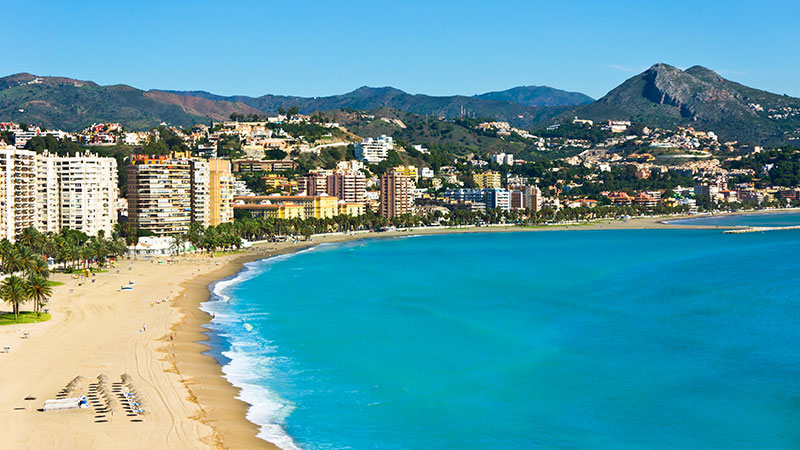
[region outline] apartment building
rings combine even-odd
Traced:
[[[0,149],[0,170],[3,174],[4,185],[2,190],[3,196],[0,202],[0,214],[3,227],[0,231],[0,239],[6,238],[12,241],[22,230],[36,225],[36,172],[35,151],[17,149],[13,146],[6,146]]]
[[[236,173],[269,172],[277,172],[293,170],[297,168],[297,163],[294,161],[276,160],[244,160],[234,160],[232,163],[232,171]]]
[[[129,223],[133,228],[150,231],[160,236],[181,234],[188,231],[193,218],[192,183],[203,183],[202,177],[194,177],[192,161],[166,156],[132,155],[127,171]]]
[[[500,189],[502,186],[500,173],[492,171],[488,171],[481,173],[477,173],[473,175],[473,179],[478,189]]]
[[[485,210],[496,209],[501,209],[507,211],[511,209],[511,195],[509,191],[504,189],[447,189],[443,194],[444,197],[459,202],[470,202],[474,204],[483,205]]]
[[[191,217],[191,221],[201,224],[205,227],[211,225],[211,205],[210,184],[209,161],[198,159],[189,159],[190,175]]]
[[[382,135],[377,138],[365,138],[361,143],[357,143],[354,145],[355,155],[357,160],[373,164],[379,163],[388,157],[388,152],[393,150],[393,141],[392,137]]]
[[[83,232],[89,235],[96,235],[101,230],[110,235],[117,220],[116,205],[118,195],[117,184],[118,176],[116,159],[99,157],[88,152],[71,156],[61,156],[47,153],[37,154],[33,151],[17,149],[11,146],[0,148],[0,177],[2,184],[0,191],[0,238],[6,238],[13,241],[24,228],[33,227],[42,232],[57,232],[65,227]]]
[[[159,236],[181,234],[188,231],[191,223],[195,222],[205,226],[214,226],[233,220],[233,197],[235,185],[230,162],[221,160],[192,158],[185,154],[174,153],[166,156],[133,155],[128,170],[128,203],[129,221],[136,229],[149,230]]]
[[[117,184],[118,180],[117,160],[113,158],[102,157],[86,152],[87,153],[61,157],[46,154],[43,159],[54,159],[57,179],[58,214],[58,224],[55,230],[49,222],[51,213],[48,206],[54,199],[49,189],[37,185],[37,192],[46,194],[47,200],[37,199],[37,209],[41,212],[39,216],[47,220],[47,228],[40,228],[41,231],[55,231],[64,228],[75,229],[93,237],[103,230],[106,236],[110,236],[117,221],[116,205],[118,194]],[[46,175],[37,174],[38,183],[50,178],[50,163],[43,163],[40,167],[45,168]],[[40,203],[48,203],[47,207],[39,206]]]
[[[404,175],[400,175],[393,171],[390,171],[380,178],[380,214],[385,217],[390,218],[406,214],[411,214],[413,204],[410,190],[413,189],[413,184],[410,178]]]
[[[365,200],[366,186],[366,179],[363,173],[356,171],[337,171],[327,177],[327,193],[332,196],[336,197],[348,203],[358,203],[363,204]]]
[[[35,156],[36,172],[36,218],[35,227],[42,232],[56,232],[60,231],[60,209],[61,203],[58,170],[56,162],[56,158],[50,157],[46,154],[39,154]]]
[[[233,199],[234,183],[235,179],[232,174],[230,160],[211,159],[208,161],[209,177],[210,211],[210,225],[215,226],[224,223],[233,221]]]

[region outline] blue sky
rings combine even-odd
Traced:
[[[299,1],[160,1],[114,2],[41,0],[8,2],[4,5],[2,39],[5,55],[0,60],[0,76],[25,71],[40,75],[61,75],[108,84],[122,83],[145,89],[205,90],[225,95],[260,95],[268,93],[313,96],[343,93],[361,86],[392,86],[414,93],[438,95],[471,94],[529,84],[547,85],[600,97],[621,82],[659,61],[685,68],[697,64],[712,68],[727,78],[761,89],[800,97],[800,36],[796,29],[800,14],[800,1],[729,2],[725,1],[505,1]]]

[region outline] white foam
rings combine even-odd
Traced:
[[[260,427],[258,437],[274,444],[283,450],[301,450],[283,428],[286,419],[296,407],[290,402],[283,399],[277,394],[256,383],[261,377],[269,377],[276,358],[267,356],[257,356],[235,349],[224,354],[231,362],[223,367],[223,374],[233,385],[241,390],[237,398],[251,405],[248,409],[246,416],[248,420]]]
[[[272,443],[284,450],[301,450],[283,428],[287,417],[295,408],[293,404],[258,383],[261,379],[270,377],[277,359],[274,355],[276,348],[253,332],[254,326],[244,321],[245,317],[232,311],[229,304],[231,297],[225,292],[230,288],[259,275],[268,270],[272,263],[289,258],[294,254],[286,254],[246,264],[244,269],[231,278],[215,282],[211,288],[212,298],[200,306],[203,311],[213,315],[212,327],[218,335],[225,337],[231,345],[231,349],[222,353],[230,361],[221,368],[225,377],[233,386],[241,389],[238,398],[250,405],[246,416],[248,420],[259,426],[259,438]],[[259,312],[251,316],[265,315],[267,313]],[[302,251],[311,251],[314,247]],[[243,333],[243,329],[249,332]]]

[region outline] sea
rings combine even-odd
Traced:
[[[247,418],[261,427],[260,437],[287,449],[800,449],[800,231],[730,234],[713,229],[589,230],[413,236],[319,245],[308,250],[251,263],[235,277],[215,283],[211,300],[201,307],[215,316],[208,328],[213,354],[231,383],[241,388],[241,398],[251,405]],[[719,220],[765,226],[766,215],[694,219],[699,225]],[[800,224],[800,213],[770,219]]]

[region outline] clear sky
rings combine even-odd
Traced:
[[[21,72],[66,76],[109,84],[123,83],[144,89],[204,90],[225,95],[262,95],[267,93],[309,96],[340,94],[362,86],[393,86],[410,92],[436,95],[471,94],[523,85],[547,85],[599,97],[623,81],[659,61],[685,68],[698,64],[714,69],[725,77],[753,87],[800,97],[800,0],[774,1],[578,1],[415,1],[304,1],[300,0],[266,1],[85,1],[41,0],[4,2],[1,32],[4,54],[0,61],[0,76]]]

